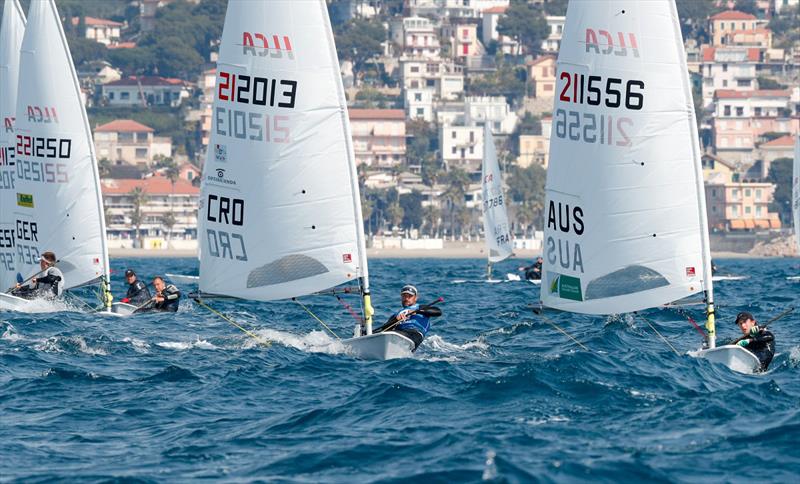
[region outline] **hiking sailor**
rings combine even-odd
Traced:
[[[528,280],[541,280],[542,276],[542,271],[543,259],[540,255],[533,264],[529,266],[525,267],[519,267],[517,271],[525,271],[525,278]]]
[[[401,302],[403,309],[392,315],[386,323],[375,332],[379,333],[385,331],[392,331],[407,337],[413,341],[415,345],[414,350],[416,350],[423,340],[430,328],[430,323],[429,319],[441,316],[443,312],[438,308],[431,305],[420,305],[417,303],[418,293],[417,289],[412,285],[405,285],[401,290]]]
[[[121,302],[139,306],[145,303],[151,299],[151,294],[146,284],[138,279],[136,274],[133,270],[129,269],[125,273],[126,281],[129,285],[127,292],[126,297],[121,300]]]
[[[762,328],[758,326],[751,313],[746,312],[742,312],[737,315],[735,322],[744,336],[739,341],[735,343],[751,352],[758,358],[761,363],[761,371],[766,371],[770,364],[774,356],[775,351],[774,340],[774,335],[764,327]]]
[[[171,312],[177,312],[179,307],[179,302],[181,294],[177,287],[171,284],[167,285],[162,277],[157,276],[153,280],[153,286],[156,292],[154,299],[155,303],[152,308],[156,311]]]
[[[48,251],[43,253],[40,259],[40,265],[41,271],[25,285],[17,284],[11,292],[15,296],[26,299],[46,298],[50,299],[58,297],[62,295],[64,284],[64,275],[55,265],[57,261],[55,253]]]

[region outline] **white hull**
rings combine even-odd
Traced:
[[[757,357],[752,353],[744,348],[737,345],[726,345],[710,349],[700,350],[693,352],[689,352],[689,356],[704,358],[715,363],[719,363],[723,364],[732,370],[741,373],[750,374],[760,369],[761,365]]]
[[[30,300],[25,299],[5,293],[0,293],[0,309],[4,310],[21,311],[25,311],[31,304]]]
[[[800,280],[800,276],[791,276],[787,277],[787,280],[795,281]]]
[[[183,275],[174,274],[166,273],[165,275],[168,279],[174,283],[178,284],[197,285],[199,284],[199,276]]]
[[[364,359],[383,360],[411,357],[414,347],[414,342],[410,339],[398,333],[389,331],[365,336],[352,338],[341,341],[355,357]]]
[[[110,313],[115,315],[122,316],[127,316],[132,315],[137,308],[137,306],[126,303],[120,302],[112,303],[111,309]]]

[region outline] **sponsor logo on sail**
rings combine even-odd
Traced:
[[[686,267],[685,269],[687,278],[688,277],[695,277],[696,273],[695,267],[691,266],[693,267]]]
[[[226,145],[220,144],[215,144],[214,149],[214,154],[216,162],[227,162],[227,149]]]
[[[59,123],[56,109],[53,107],[27,106],[27,122],[48,124],[53,123]]]
[[[32,194],[27,194],[17,193],[17,205],[23,207],[30,208],[34,208],[34,202]]]
[[[210,175],[207,176],[206,179],[208,182],[212,182],[220,184],[232,185],[233,186],[237,185],[236,181],[231,179],[225,178],[226,169],[222,168],[217,168],[213,170],[216,172],[216,176]]]
[[[294,60],[294,54],[291,41],[288,35],[272,35],[255,32],[243,32],[242,41],[243,55],[248,55],[260,57],[269,57],[273,59],[281,59],[285,57],[290,60]]]
[[[352,254],[348,253],[344,254],[343,255],[343,263],[352,263]]]
[[[639,56],[638,43],[634,33],[616,32],[611,32],[600,29],[596,30],[587,27],[585,37],[585,52],[592,52],[603,55],[627,56],[631,54],[637,59]]]
[[[548,280],[551,281],[549,289],[551,294],[555,294],[560,298],[578,301],[583,301],[580,279],[576,277],[553,273],[548,273]]]

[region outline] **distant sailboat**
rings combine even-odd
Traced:
[[[487,252],[487,280],[491,282],[501,282],[492,280],[492,265],[507,259],[514,254],[507,213],[507,200],[504,195],[502,186],[503,182],[497,158],[495,143],[488,122],[484,127],[484,155],[482,165],[482,206],[484,233]]]
[[[739,346],[715,348],[716,334],[706,207],[698,138],[690,84],[676,7],[673,0],[647,1],[619,0],[602,2],[575,0],[570,1],[558,61],[557,83],[546,190],[543,277],[540,301],[547,307],[584,314],[609,314],[633,312],[656,307],[703,291],[707,307],[707,349],[697,355],[725,363],[736,370],[752,371],[759,366],[757,358]]]
[[[325,1],[321,0],[256,2],[232,0],[228,4],[217,70],[217,86],[213,107],[213,130],[203,174],[199,230],[201,245],[199,295],[203,297],[224,296],[261,301],[287,299],[312,294],[352,281],[358,282],[363,299],[364,321],[356,327],[357,337],[342,341],[354,353],[362,357],[383,359],[410,355],[415,343],[395,332],[372,334],[372,312],[359,190],[345,95]]]
[[[14,131],[16,167],[13,213],[16,232],[15,243],[17,280],[27,279],[39,272],[39,257],[45,251],[53,251],[59,259],[58,266],[64,274],[65,290],[98,283],[103,285],[104,305],[110,306],[108,283],[109,269],[105,232],[104,213],[94,146],[75,70],[54,0],[38,0],[31,3],[20,56],[19,83]],[[29,301],[6,294],[0,294],[0,307],[24,310]]]
[[[25,28],[25,18],[18,0],[5,0],[2,22],[0,26],[0,198],[0,292],[16,284],[15,221],[13,208],[16,203],[15,180],[16,175],[15,156],[15,140],[13,126],[15,117],[19,67],[19,56]]]

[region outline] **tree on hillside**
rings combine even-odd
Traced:
[[[708,23],[708,18],[721,10],[721,7],[716,6],[715,0],[675,0],[684,38],[685,39],[695,39],[700,43],[707,43],[709,40]]]
[[[413,192],[401,195],[400,194],[399,201],[400,206],[403,211],[403,216],[401,226],[404,229],[422,228],[423,220],[423,210],[422,205],[423,195],[418,191],[411,191]]]
[[[756,16],[759,14],[759,10],[756,4],[755,0],[736,0],[735,7],[736,10]]]
[[[520,99],[526,95],[526,80],[527,74],[524,66],[517,66],[504,62],[500,62],[497,67],[496,71],[486,75],[468,80],[466,90],[468,95],[492,96],[504,96],[508,102],[512,103],[516,100]]]
[[[424,184],[431,185],[431,178],[437,174],[442,168],[440,160],[438,156],[438,130],[435,124],[429,123],[420,119],[412,119],[406,123],[407,143],[407,156],[408,164],[421,166],[421,174]]]
[[[509,186],[508,195],[514,204],[515,210],[514,220],[522,225],[525,232],[531,226],[541,228],[545,199],[545,189],[546,171],[541,165],[533,164],[526,167],[513,166],[510,170],[506,180]]]
[[[792,212],[792,192],[793,162],[792,158],[778,158],[771,163],[767,179],[776,185],[773,201],[770,205],[770,210],[775,211],[779,213],[782,221],[787,222],[791,220]]]
[[[141,226],[144,221],[144,216],[142,212],[142,208],[146,202],[147,196],[143,189],[141,187],[137,187],[128,193],[128,195],[131,199],[133,207],[130,217],[131,225],[133,225],[135,229],[135,241],[136,247],[141,248],[143,244],[140,234]]]
[[[383,50],[381,44],[386,38],[386,32],[383,24],[375,20],[353,19],[342,25],[336,32],[336,45],[338,57],[353,62],[356,80],[361,80],[368,62],[382,54]]]
[[[497,31],[499,34],[508,36],[514,39],[522,46],[524,51],[531,54],[539,52],[542,40],[548,36],[549,32],[549,28],[545,19],[542,11],[523,0],[514,0],[507,9],[505,15],[498,20]]]
[[[566,15],[568,0],[545,0],[544,7],[545,13],[548,15],[558,16],[562,16]]]

